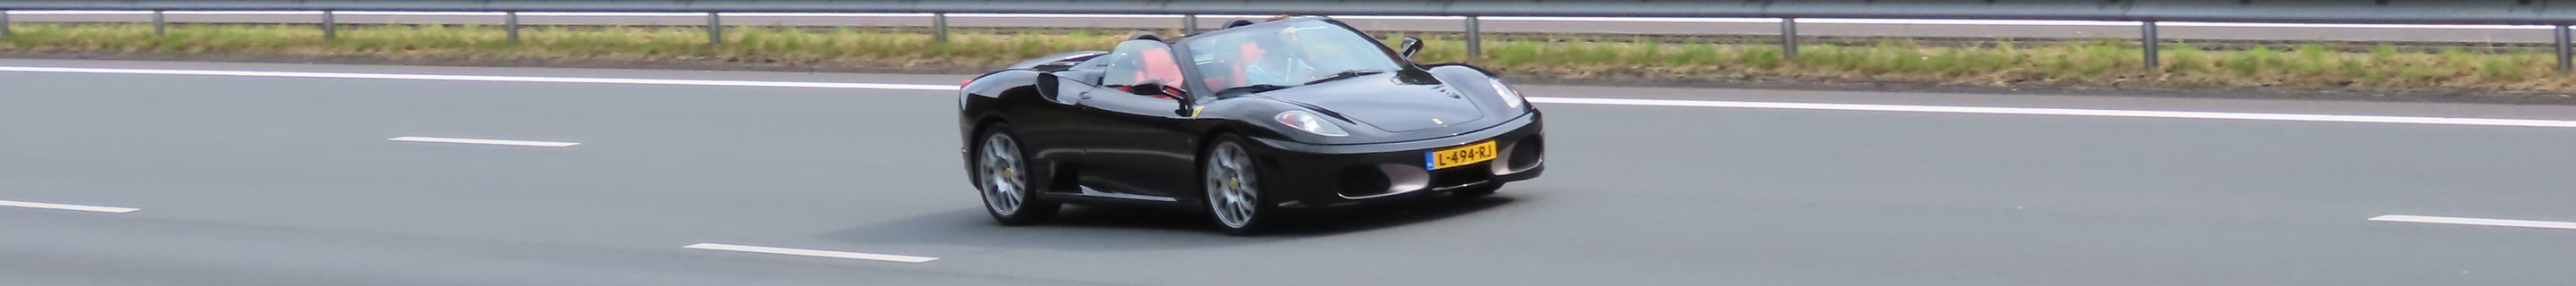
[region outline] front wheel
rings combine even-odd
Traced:
[[[1244,148],[1241,140],[1231,136],[1216,139],[1205,152],[1202,176],[1206,204],[1225,232],[1231,235],[1249,235],[1259,233],[1270,222],[1267,204],[1263,202],[1258,186],[1258,173],[1251,155]]]
[[[1023,155],[1021,146],[1006,126],[997,125],[989,128],[980,138],[976,156],[977,184],[989,215],[1001,224],[1013,226],[1035,224],[1049,219],[1057,213],[1060,204],[1035,198],[1029,183],[1028,164]]]

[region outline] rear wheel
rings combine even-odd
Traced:
[[[1060,204],[1035,198],[1028,179],[1028,166],[1019,143],[1005,125],[997,125],[989,128],[980,138],[977,150],[977,185],[989,214],[998,222],[1004,225],[1027,225],[1042,222],[1057,214]]]
[[[1208,208],[1228,235],[1249,235],[1258,233],[1273,219],[1269,219],[1268,208],[1258,188],[1258,175],[1252,158],[1239,139],[1229,136],[1218,138],[1205,153],[1202,175]]]

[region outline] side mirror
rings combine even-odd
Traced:
[[[1405,58],[1409,60],[1415,54],[1422,49],[1422,43],[1420,39],[1413,37],[1405,37],[1402,41],[1399,48],[1399,53]]]
[[[1041,73],[1036,76],[1035,84],[1040,95],[1045,98],[1052,99],[1056,99],[1058,94],[1059,80],[1059,76],[1054,73]]]

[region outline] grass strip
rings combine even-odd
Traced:
[[[2159,70],[2149,72],[2136,43],[2115,40],[1935,47],[1900,39],[1865,45],[1806,45],[1790,59],[1775,45],[1662,39],[1570,36],[1488,41],[1484,56],[1471,62],[1502,73],[1563,79],[1628,79],[1673,80],[1778,79],[1928,82],[1996,86],[2031,84],[2174,87],[2278,87],[2320,89],[2459,90],[2562,92],[2576,90],[2576,82],[2554,73],[2555,57],[2544,50],[2528,48],[2481,49],[2445,48],[2430,52],[2404,51],[2389,45],[2364,47],[2312,44],[2279,49],[2259,45],[2243,49],[2210,49],[2187,44],[2165,44]],[[174,24],[166,36],[154,35],[149,24],[19,24],[15,35],[0,40],[0,52],[329,56],[361,56],[394,59],[499,59],[617,61],[700,61],[896,67],[992,68],[1033,57],[1068,51],[1107,49],[1125,37],[1123,33],[1077,29],[968,31],[952,34],[950,43],[935,43],[929,35],[902,28],[859,28],[731,27],[722,45],[707,46],[704,31],[695,27],[533,26],[522,30],[523,44],[508,44],[500,27],[471,25],[375,25],[350,27],[329,41],[310,25],[244,24]],[[1435,35],[1417,57],[1422,62],[1465,62],[1464,42]],[[1404,35],[1381,34],[1391,40]]]

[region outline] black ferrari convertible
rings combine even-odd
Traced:
[[[1492,194],[1507,182],[1532,179],[1543,171],[1542,114],[1491,72],[1463,64],[1416,64],[1408,60],[1422,42],[1408,37],[1394,50],[1346,24],[1324,17],[1296,17],[1258,23],[1238,20],[1224,28],[1168,41],[1150,34],[1137,35],[1108,51],[1073,52],[1034,59],[962,83],[959,119],[966,165],[990,215],[1004,225],[1024,225],[1048,220],[1065,203],[1155,205],[1208,211],[1230,235],[1254,233],[1274,220],[1276,209],[1350,206],[1440,194],[1468,197]]]

